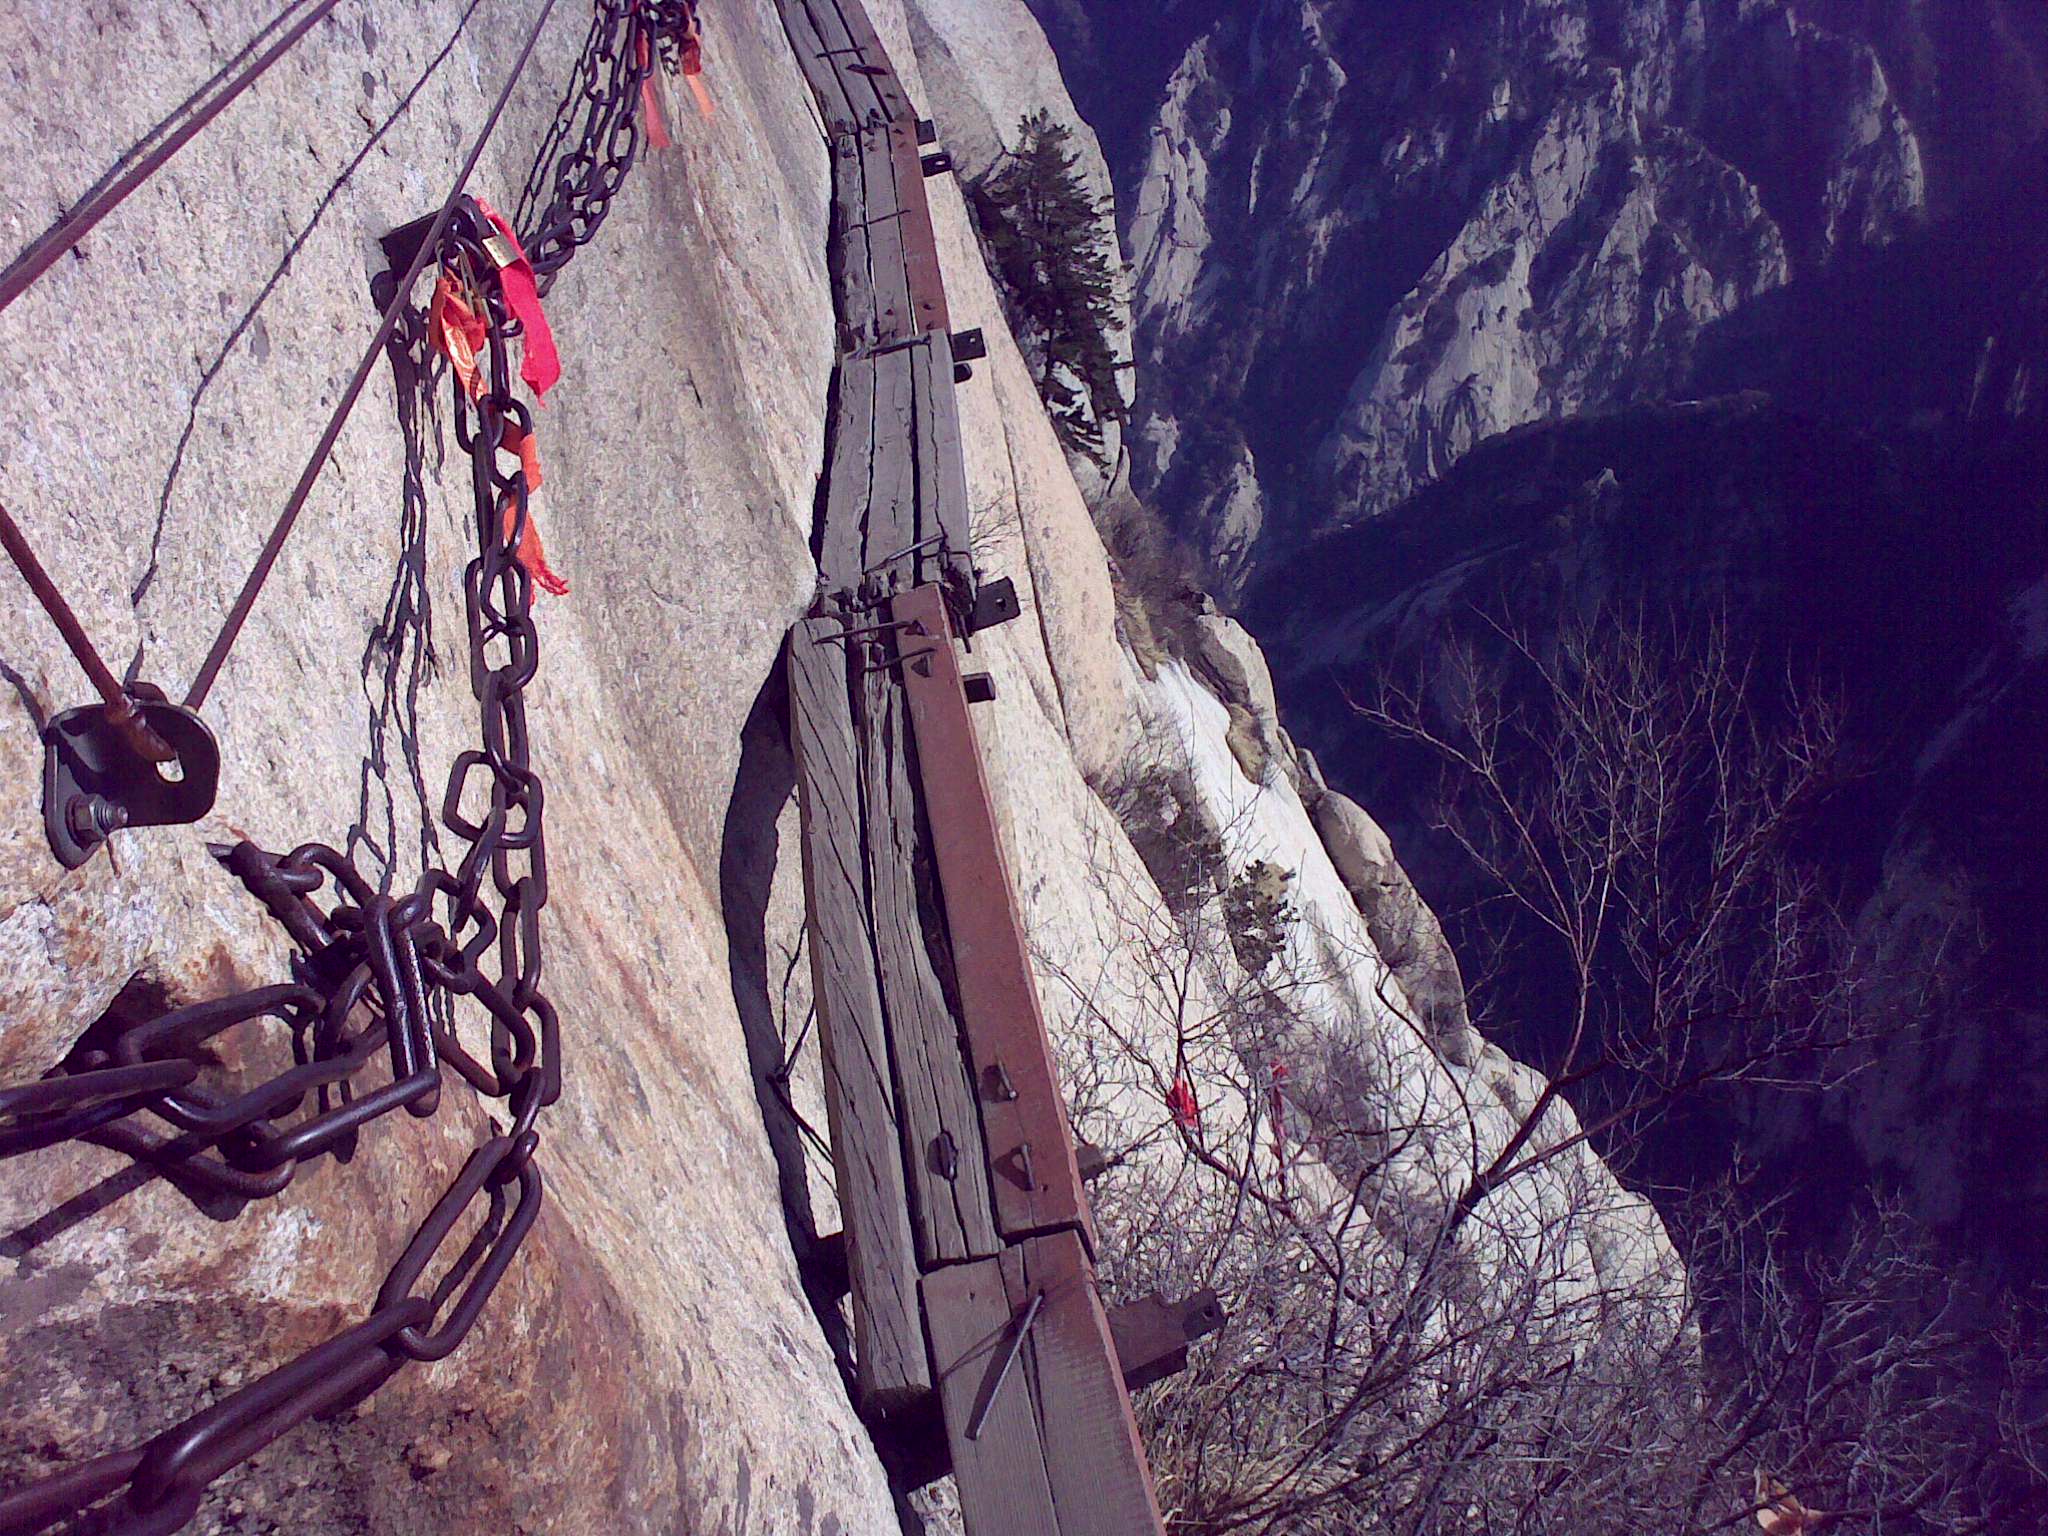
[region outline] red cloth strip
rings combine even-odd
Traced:
[[[546,391],[560,379],[561,367],[551,328],[540,302],[534,270],[510,224],[480,197],[476,205],[510,244],[516,259],[498,271],[507,307],[524,331],[521,376],[539,400],[544,400]]]

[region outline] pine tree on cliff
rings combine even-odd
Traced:
[[[1064,445],[1100,459],[1105,452],[1101,422],[1122,419],[1126,412],[1117,375],[1124,365],[1107,340],[1115,318],[1113,257],[1103,248],[1100,205],[1078,175],[1070,130],[1041,110],[1020,122],[1019,146],[969,189],[987,261],[997,280],[1007,319],[1023,344],[1040,393]]]

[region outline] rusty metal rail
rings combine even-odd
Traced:
[[[833,165],[832,271],[841,342],[817,544],[823,598],[789,636],[787,663],[802,815],[809,939],[853,1310],[858,1404],[884,1438],[944,1436],[944,1456],[908,1459],[954,1472],[968,1536],[1131,1536],[1164,1530],[1126,1384],[1169,1372],[1206,1315],[1144,1302],[1146,1327],[1113,1327],[1095,1279],[1094,1229],[973,719],[959,648],[975,629],[1016,612],[971,565],[964,458],[954,389],[981,348],[977,332],[953,336],[923,177],[949,164],[919,152],[928,135],[859,0],[780,0],[785,27],[820,107]]]

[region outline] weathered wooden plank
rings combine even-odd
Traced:
[[[808,620],[792,629],[787,649],[794,750],[798,771],[810,954],[823,1050],[828,1121],[852,1278],[858,1396],[861,1411],[886,1416],[928,1395],[933,1385],[918,1313],[917,1273],[896,1109],[865,903],[856,778],[858,762],[843,645],[824,638],[838,629],[832,620]]]
[[[778,9],[798,63],[817,100],[829,136],[850,130],[865,112],[855,112],[848,98],[845,78],[825,51],[825,47],[805,0],[781,0]]]
[[[862,159],[871,273],[875,297],[875,335],[879,346],[909,341],[921,331],[911,302],[904,240],[903,219],[888,128],[876,127],[861,135]]]
[[[874,371],[874,412],[872,474],[864,536],[865,566],[873,569],[912,545],[917,538],[915,410],[912,373],[914,347],[885,353],[867,361]]]
[[[922,1290],[944,1422],[967,1536],[1061,1536],[1041,1440],[1023,1360],[1013,1364],[987,1403],[977,1436],[967,1434],[1009,1340],[1015,1315],[999,1259],[943,1268],[922,1278]]]
[[[876,289],[873,280],[872,226],[869,220],[862,147],[866,135],[856,131],[833,141],[833,214],[828,262],[838,311],[842,353],[863,350],[874,346],[878,330]]]
[[[899,77],[871,21],[859,0],[841,0],[837,7],[840,23],[857,55],[846,59],[843,66],[850,75],[865,82],[873,98],[875,110],[886,120],[909,116],[910,109]],[[864,101],[857,93],[858,88],[850,83],[848,89],[858,103]]]
[[[932,332],[924,344],[912,349],[916,400],[918,500],[917,539],[926,540],[940,535],[943,541],[922,551],[916,568],[919,584],[950,578],[963,593],[973,588],[970,516],[950,336],[942,329]]]
[[[916,141],[915,119],[893,121],[888,130],[896,200],[903,213],[900,222],[913,324],[916,330],[950,330],[950,321],[922,165],[922,152]]]
[[[937,586],[922,586],[893,600],[896,619],[917,622],[929,637],[930,651],[902,669],[955,968],[956,984],[990,1155],[999,1231],[1012,1238],[1061,1227],[1078,1227],[1093,1247],[1094,1235],[1011,879],[1005,862],[986,774],[963,686],[944,600]]]
[[[960,1034],[927,948],[927,915],[919,896],[920,816],[910,780],[907,707],[891,668],[874,667],[865,674],[859,728],[870,912],[904,1136],[904,1155],[921,1267],[993,1255],[999,1251],[979,1118]]]
[[[1025,1368],[1061,1536],[1132,1536],[1163,1531],[1149,1468],[1089,1259],[1076,1233],[1064,1232],[1028,1240],[1006,1250],[1001,1260],[1007,1303],[1013,1311],[1028,1307],[1034,1296],[1043,1296],[1020,1363]]]
[[[817,539],[819,568],[827,591],[851,591],[859,586],[865,562],[863,533],[871,489],[875,436],[876,358],[851,357],[842,359],[835,376],[836,392],[826,471],[825,521]]]
[[[841,7],[832,0],[802,0],[822,45],[821,51],[834,69],[845,75],[851,65],[867,62],[861,55]],[[864,122],[873,104],[871,90],[863,86],[863,94],[855,99],[858,116]],[[861,80],[861,76],[849,75],[847,82],[850,88]]]

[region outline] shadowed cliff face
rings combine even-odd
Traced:
[[[1131,430],[1135,481],[1208,556],[1271,655],[1281,704],[1332,780],[1383,818],[1427,898],[1448,913],[1459,901],[1417,812],[1418,771],[1365,738],[1338,695],[1388,657],[1425,659],[1464,604],[1508,604],[1536,632],[1602,599],[1725,615],[1738,641],[1841,689],[1868,773],[1838,809],[1825,854],[1880,944],[1948,911],[1982,923],[1988,948],[1965,1037],[1886,1064],[1829,1109],[1834,1137],[1916,1189],[1927,1215],[1997,1229],[2021,1186],[2003,1175],[2041,1064],[2024,1048],[2046,976],[2035,952],[2044,834],[2024,770],[2042,702],[2040,442],[2048,351],[2048,244],[2037,216],[2048,188],[2048,12],[2003,0],[1503,0],[1464,5],[1180,2],[1140,29],[1121,0],[1033,0],[1116,175],[1131,262],[1140,387]]]
[[[1935,936],[1962,937],[1970,983],[1941,1013],[1935,1031],[1879,1050],[1863,1076],[1819,1103],[1756,1102],[1720,1126],[1697,1125],[1649,1155],[1657,1174],[1682,1180],[1730,1134],[1832,1203],[1873,1180],[1900,1188],[1965,1251],[2038,1274],[2048,1258],[2024,1212],[2043,1197],[2036,1112],[2048,1067],[2038,1042],[2045,969],[2037,941],[2047,835],[2038,806],[2038,739],[2048,682],[2039,417],[1911,439],[1828,425],[1752,394],[1682,407],[1647,407],[1521,429],[1485,445],[1393,514],[1322,538],[1255,586],[1246,617],[1264,635],[1291,726],[1339,784],[1381,815],[1425,897],[1445,915],[1454,945],[1474,938],[1462,919],[1479,896],[1454,851],[1430,832],[1432,766],[1368,730],[1345,699],[1370,696],[1378,675],[1429,676],[1449,640],[1486,643],[1485,615],[1507,615],[1540,651],[1578,616],[1636,608],[1696,625],[1720,621],[1755,666],[1754,708],[1766,719],[1787,676],[1840,698],[1850,774],[1811,830],[1804,851],[1824,871],[1878,962],[1915,979],[1932,974]],[[1503,1043],[1524,1054],[1541,1051],[1540,1009],[1512,1027]],[[1508,992],[1541,985],[1525,962]],[[1971,526],[2003,529],[1996,540],[1956,536]]]
[[[1386,512],[1486,438],[1528,422],[1686,394],[1702,334],[1794,282],[1812,281],[1982,197],[2043,122],[2041,18],[1998,0],[1938,6],[1851,0],[1808,6],[1776,0],[1520,0],[1471,6],[1181,3],[1139,28],[1119,0],[1036,0],[1083,110],[1098,126],[1117,181],[1132,277],[1141,388],[1131,432],[1134,479],[1233,581],[1259,558],[1320,528]]]

